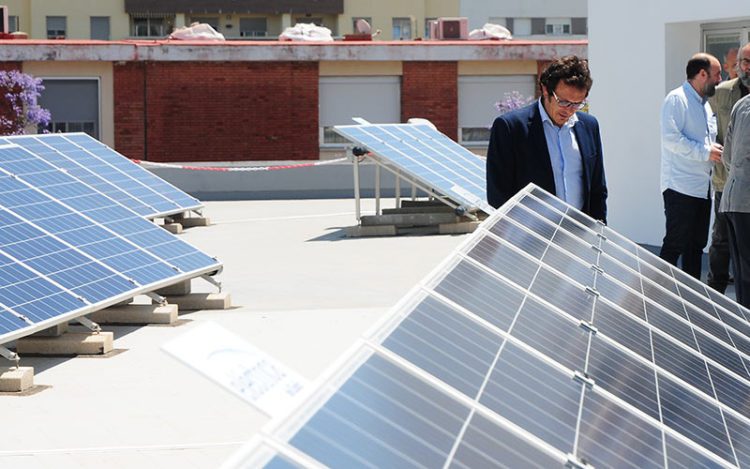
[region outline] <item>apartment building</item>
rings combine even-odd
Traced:
[[[405,40],[426,39],[430,37],[429,22],[441,17],[463,16],[468,18],[470,28],[477,28],[488,22],[505,25],[519,38],[542,39],[585,36],[587,0],[566,0],[548,3],[544,0],[489,2],[481,0],[315,0],[88,0],[1,0],[9,9],[10,31],[24,31],[33,39],[83,39],[116,40],[140,38],[164,38],[175,28],[197,22],[208,23],[230,40],[275,40],[284,29],[297,23],[312,23],[329,28],[337,38],[356,32],[355,23],[360,19],[366,19],[377,33],[374,40]]]
[[[588,27],[587,20],[588,0],[560,0],[556,1],[542,0],[509,0],[497,1],[475,0],[460,0],[460,6],[459,15],[468,18],[470,28],[478,28],[487,23],[499,24],[508,28],[515,38],[542,40],[553,38],[573,38],[580,39],[586,37]]]

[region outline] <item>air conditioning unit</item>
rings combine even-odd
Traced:
[[[9,33],[9,11],[8,6],[0,5],[0,33],[7,34]]]
[[[432,39],[445,40],[464,40],[468,38],[468,19],[465,17],[442,17],[430,22],[430,36]]]

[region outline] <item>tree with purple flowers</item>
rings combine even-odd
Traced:
[[[516,91],[504,93],[504,99],[495,103],[496,108],[502,115],[510,111],[523,107],[533,101],[535,97],[527,97]]]
[[[14,135],[23,134],[28,126],[45,126],[49,124],[51,116],[49,111],[39,106],[38,99],[43,89],[42,80],[16,70],[0,71],[0,94],[3,98],[0,102],[0,135]]]

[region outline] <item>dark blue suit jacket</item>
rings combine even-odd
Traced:
[[[487,195],[489,204],[496,208],[504,203],[529,183],[533,183],[554,195],[556,191],[552,168],[537,100],[525,107],[505,114],[495,120],[492,129],[487,156]],[[587,113],[577,112],[578,121],[573,128],[583,162],[584,205],[582,211],[592,217],[606,222],[606,206],[607,190],[603,164],[602,149],[598,121]]]

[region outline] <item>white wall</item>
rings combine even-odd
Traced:
[[[506,0],[502,1],[472,0],[460,0],[460,16],[468,17],[470,29],[480,28],[487,22],[490,17],[512,17],[517,18],[530,17],[587,17],[587,0],[558,0],[554,1],[544,0]]]
[[[652,0],[631,0],[627,2],[589,2],[589,56],[594,82],[591,94],[591,111],[600,121],[603,138],[605,164],[609,188],[609,223],[613,228],[637,242],[661,245],[664,231],[663,201],[659,191],[660,147],[659,114],[664,95],[684,79],[684,68],[689,57],[701,47],[700,23],[736,20],[741,9],[736,0],[681,0],[678,8],[674,2],[656,2]]]

